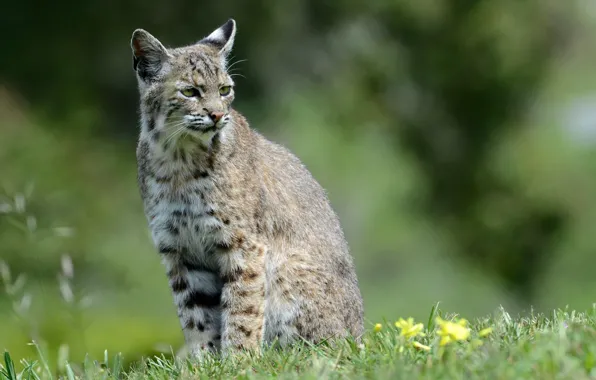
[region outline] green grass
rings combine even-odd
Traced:
[[[470,335],[464,340],[451,342],[441,347],[438,331],[442,329],[435,322],[438,314],[434,307],[425,325],[425,335],[407,339],[393,325],[393,321],[387,321],[378,332],[369,328],[360,344],[350,339],[316,345],[301,343],[285,350],[267,348],[261,355],[246,353],[234,355],[226,358],[208,357],[200,362],[162,357],[147,358],[124,371],[120,355],[111,356],[107,354],[99,361],[88,358],[81,365],[69,364],[65,358],[59,366],[59,375],[53,372],[44,357],[42,348],[38,349],[39,357],[34,361],[21,360],[21,365],[15,364],[6,352],[5,364],[0,367],[0,378],[13,379],[78,379],[147,379],[197,378],[206,379],[227,378],[246,379],[283,378],[317,379],[336,378],[402,379],[424,378],[475,379],[596,379],[596,304],[589,312],[559,310],[547,315],[532,313],[528,316],[513,318],[501,308],[494,316],[475,320],[468,324]],[[429,351],[412,346],[413,339],[429,347]],[[492,327],[492,332],[481,338],[479,331]],[[455,315],[447,315],[445,319],[454,321],[460,319]]]

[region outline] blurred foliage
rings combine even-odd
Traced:
[[[591,227],[596,220],[596,180],[592,180],[596,114],[573,108],[579,99],[596,108],[596,79],[592,76],[596,53],[590,37],[596,30],[596,8],[587,0],[437,0],[313,1],[223,0],[211,3],[150,1],[106,2],[97,1],[48,3],[31,0],[4,4],[0,25],[2,51],[11,58],[0,61],[0,208],[0,248],[0,259],[6,262],[14,275],[25,273],[35,327],[13,328],[11,296],[0,297],[0,335],[0,346],[11,346],[17,357],[34,330],[55,352],[63,342],[82,352],[123,351],[135,357],[162,349],[160,344],[177,346],[182,340],[162,267],[151,246],[136,186],[134,149],[137,132],[137,92],[128,39],[135,28],[145,28],[169,47],[193,43],[232,16],[239,25],[233,56],[237,88],[236,107],[247,116],[255,128],[296,152],[327,190],[340,216],[357,263],[368,318],[378,319],[396,313],[418,317],[436,300],[469,316],[487,312],[502,304],[518,310],[529,307],[552,308],[570,303],[581,309],[594,300],[582,290],[596,284],[592,271],[596,246]],[[76,268],[70,284],[75,293],[91,303],[86,307],[72,309],[57,278],[65,254]]]

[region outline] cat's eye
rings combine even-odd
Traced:
[[[220,86],[219,92],[221,96],[226,96],[230,94],[232,87],[230,86],[222,86],[221,88]]]
[[[197,89],[193,88],[186,88],[181,90],[180,89],[180,93],[186,97],[199,97],[200,95],[199,91]]]

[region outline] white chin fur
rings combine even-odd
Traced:
[[[218,132],[212,131],[208,132],[193,132],[201,141],[203,143],[206,145],[210,145],[213,138],[213,136]]]

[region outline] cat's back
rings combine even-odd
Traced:
[[[262,183],[270,211],[275,211],[275,216],[285,223],[292,225],[291,232],[303,241],[319,240],[321,244],[333,246],[333,252],[340,252],[348,254],[348,247],[343,234],[338,217],[331,205],[326,192],[300,159],[288,149],[282,145],[271,141],[257,132],[253,130],[257,147],[258,159],[261,163],[262,173]]]
[[[274,227],[273,240],[269,243],[286,254],[275,257],[275,265],[280,275],[288,277],[296,276],[298,280],[294,279],[290,280],[296,292],[303,291],[309,294],[319,294],[312,304],[303,306],[305,312],[302,333],[308,335],[311,328],[315,336],[325,329],[340,331],[342,326],[348,329],[352,335],[359,336],[362,332],[363,305],[353,261],[337,215],[331,205],[325,190],[313,176],[299,158],[282,145],[271,141],[253,130],[261,169],[261,179],[265,193],[266,205],[265,219]],[[314,314],[326,316],[327,324],[322,320],[320,325],[314,321]]]

